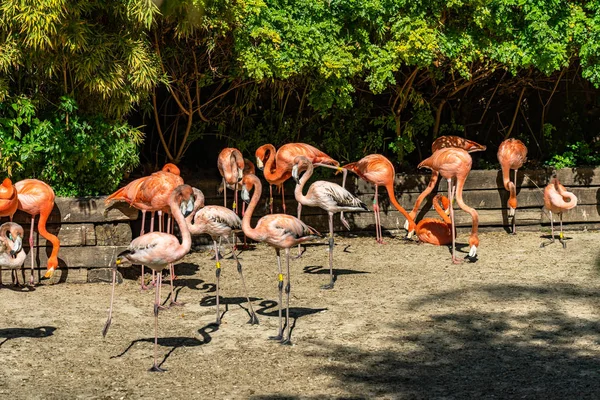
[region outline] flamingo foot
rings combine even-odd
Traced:
[[[279,334],[275,336],[269,336],[268,338],[269,340],[280,341],[280,343],[283,339],[283,336],[280,334]]]
[[[169,308],[175,306],[183,306],[187,303],[184,302],[170,301],[169,306]]]
[[[306,248],[300,246],[298,250],[298,252],[297,256],[294,257],[294,259],[298,259],[302,257],[303,254],[306,250]]]
[[[453,258],[452,260],[453,264],[461,264],[465,261],[464,260]]]
[[[253,325],[259,325],[259,321],[255,313],[251,313],[250,320],[246,323]]]
[[[218,258],[220,259],[224,258],[223,257],[219,251]],[[215,255],[209,260],[217,260],[216,255]]]
[[[540,248],[543,248],[555,242],[555,240],[553,237],[552,239],[546,242],[542,242],[540,245]]]
[[[102,331],[102,336],[105,337],[108,331],[110,326],[111,326],[112,319],[110,317],[106,322],[104,327]]]
[[[166,372],[166,369],[164,369],[160,368],[157,364],[155,364],[147,371],[152,372]]]
[[[334,288],[334,283],[333,281],[327,284],[323,285],[322,284],[320,288],[324,290],[329,290]]]
[[[281,341],[281,345],[283,345],[292,346],[293,344],[290,338],[288,338],[286,339]]]

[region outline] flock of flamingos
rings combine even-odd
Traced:
[[[328,212],[329,221],[329,254],[330,282],[322,288],[334,288],[333,259],[334,240],[333,217],[338,212],[344,227],[351,229],[343,213],[368,210],[367,205],[344,188],[347,172],[352,171],[362,179],[375,185],[373,205],[377,243],[383,243],[378,198],[378,186],[385,186],[392,205],[405,217],[408,236],[416,235],[420,241],[436,245],[452,245],[452,262],[458,263],[455,250],[454,201],[472,217],[472,228],[469,240],[470,251],[466,258],[475,259],[479,244],[477,211],[463,202],[462,190],[472,165],[471,152],[484,151],[487,147],[456,136],[443,136],[434,141],[431,156],[420,163],[418,168],[428,168],[433,172],[428,186],[419,196],[412,210],[408,213],[398,202],[394,193],[394,166],[383,155],[373,154],[344,166],[313,146],[301,143],[286,144],[278,149],[269,144],[261,146],[255,153],[258,168],[262,170],[270,188],[269,202],[271,213],[263,217],[252,228],[251,219],[261,196],[262,183],[255,173],[254,165],[235,148],[224,148],[218,158],[218,167],[223,179],[224,206],[204,204],[204,196],[201,191],[183,183],[178,167],[167,163],[162,170],[136,180],[110,195],[106,201],[124,201],[143,212],[140,236],[134,239],[126,250],[118,255],[115,263],[109,315],[103,330],[105,336],[111,323],[117,266],[128,264],[142,265],[142,288],[147,289],[144,283],[144,265],[152,270],[155,293],[154,309],[155,327],[154,364],[150,371],[162,371],[157,362],[158,316],[161,301],[162,271],[168,267],[171,275],[171,294],[173,290],[173,264],[183,258],[191,249],[191,235],[208,234],[213,239],[216,263],[216,323],[220,324],[219,297],[219,281],[221,266],[218,242],[224,241],[232,251],[248,303],[251,324],[257,324],[258,320],[249,298],[242,268],[235,251],[236,232],[242,231],[247,238],[270,245],[275,249],[278,268],[279,320],[278,334],[271,338],[290,345],[289,303],[291,290],[290,279],[290,249],[297,246],[301,256],[300,244],[319,238],[320,234],[301,221],[301,206],[318,207]],[[28,179],[13,184],[7,177],[0,187],[0,216],[12,217],[18,208],[31,215],[30,246],[33,250],[34,218],[39,215],[38,230],[53,246],[45,277],[51,277],[58,264],[59,239],[46,230],[46,222],[54,204],[54,192],[50,186],[40,180]],[[497,155],[502,168],[504,188],[510,192],[508,206],[514,234],[517,203],[516,182],[517,171],[526,162],[527,148],[520,140],[508,139],[500,145]],[[22,266],[26,257],[22,247],[23,227],[8,221],[0,226],[0,266],[13,269],[13,284],[19,284],[17,270]],[[564,247],[562,228],[562,213],[576,206],[577,198],[554,177],[544,190],[544,207],[549,211],[552,225],[552,239],[541,246],[554,242],[553,213],[558,214],[561,222],[559,240]],[[436,195],[433,204],[442,219],[426,218],[416,223],[415,218],[423,201],[435,188],[440,175],[448,182],[448,196]],[[328,181],[315,181],[304,195],[304,187],[316,166],[328,167],[343,173],[342,186]],[[291,177],[296,181],[294,194],[298,204],[297,217],[286,214],[283,183]],[[273,185],[281,187],[284,214],[273,214]],[[234,190],[233,209],[227,208],[227,189]],[[182,240],[173,235],[171,216],[178,225]],[[146,212],[151,212],[150,232],[144,233]],[[238,190],[243,201],[242,218],[238,215]],[[34,283],[34,252],[30,250],[32,269],[30,284]],[[285,250],[286,270],[284,275],[280,254],[281,250]],[[155,212],[158,214],[158,231],[153,232]],[[285,324],[283,320],[283,291],[286,295]],[[510,170],[514,170],[515,183],[510,180]],[[169,215],[166,225],[162,214]],[[172,295],[170,305],[177,305]]]

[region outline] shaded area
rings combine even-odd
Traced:
[[[328,310],[325,308],[294,307],[289,307],[289,314],[290,320],[292,320],[290,328],[290,339],[296,324],[297,320],[301,317],[318,313]],[[256,313],[263,316],[272,317],[277,317],[277,319],[279,315],[278,306],[278,302],[270,300],[264,300],[258,305],[261,307],[256,310]],[[286,327],[285,324],[285,295],[284,298],[284,304],[282,312],[282,315],[284,319],[284,331]]]
[[[22,338],[42,338],[52,336],[54,332],[57,328],[49,326],[40,326],[42,327],[30,328],[8,328],[0,329],[0,338],[5,339],[0,341],[0,346],[1,346],[11,339]]]

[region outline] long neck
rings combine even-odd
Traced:
[[[509,207],[516,208],[517,204],[516,187],[514,183],[510,181],[510,169],[509,165],[502,164],[503,183],[505,188],[510,193],[509,202],[508,200]]]
[[[259,201],[261,195],[262,189],[262,185],[259,179],[257,178],[253,179],[254,192],[250,202],[245,211],[242,221],[242,229],[245,235],[249,238],[256,241],[262,241],[262,237],[255,229],[251,227],[251,221],[252,215]],[[266,170],[266,164],[265,167]]]
[[[426,188],[418,197],[411,212],[409,213],[413,220],[416,216],[420,206],[422,202],[433,190],[437,184],[437,180],[439,175],[437,171],[432,170],[432,174],[428,185]]]
[[[565,187],[561,184],[557,184],[554,189],[557,195],[552,195],[552,204],[562,209],[567,210],[574,208],[577,204],[577,197],[572,193],[567,191]],[[565,202],[565,198],[570,200]]]
[[[295,188],[294,194],[297,201],[302,204],[308,205],[310,202],[303,193],[303,189],[306,183],[312,175],[314,170],[314,167],[312,163],[309,163],[306,171]]]
[[[274,146],[270,145],[268,146],[269,156],[264,167],[264,173],[265,179],[270,182],[274,182],[288,179],[290,177],[285,175],[290,175],[290,171],[287,171],[281,168],[277,168],[276,157],[276,150]]]
[[[393,182],[385,186],[389,197],[391,202],[394,206],[409,222],[409,226],[411,226],[415,225],[415,221],[414,220],[409,214],[398,202],[395,197],[393,185]],[[411,231],[410,227],[408,231]]]
[[[51,206],[50,210],[43,209],[40,213],[40,217],[38,223],[38,230],[41,235],[45,238],[52,243],[52,251],[48,261],[55,260],[58,264],[58,260],[57,256],[59,251],[60,243],[59,239],[54,235],[48,232],[46,228],[46,223],[50,214],[52,208]]]
[[[479,247],[478,230],[478,214],[476,210],[466,205],[463,200],[462,193],[466,177],[463,179],[457,179],[456,192],[456,199],[459,207],[470,214],[472,218],[472,228],[469,243],[471,246],[474,245]]]
[[[175,198],[170,200],[171,214],[178,225],[181,233],[182,239],[181,245],[177,247],[173,253],[174,258],[182,258],[190,251],[191,245],[191,235],[189,230],[185,219]]]
[[[450,224],[451,224],[451,221],[449,217],[445,212],[440,204],[440,201],[438,197],[438,199],[434,198],[433,205],[438,214],[439,214],[445,223]]]

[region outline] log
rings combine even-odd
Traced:
[[[127,248],[127,246],[85,246],[81,247],[61,247],[58,254],[59,264],[59,268],[69,267],[67,268],[79,267],[88,268],[109,267],[115,262],[116,256]],[[42,269],[46,268],[48,258],[51,252],[51,247],[41,248],[35,253],[36,263]],[[27,257],[25,261],[25,266],[30,267],[30,254],[27,249]]]
[[[96,235],[93,223],[79,223],[77,224],[47,224],[47,230],[59,238],[61,247],[78,246],[92,246],[96,245]],[[37,223],[34,229],[34,244],[43,247],[52,247],[51,243],[38,233]],[[29,243],[28,239],[30,234],[30,224],[23,225],[24,231],[23,247],[29,248]]]

